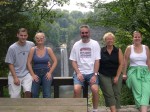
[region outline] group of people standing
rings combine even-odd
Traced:
[[[74,88],[74,97],[77,98],[81,97],[81,91],[84,87],[85,81],[89,84],[92,94],[93,112],[98,112],[99,94],[99,85],[101,89],[105,100],[106,106],[110,108],[111,112],[115,112],[119,111],[120,107],[120,100],[121,88],[122,80],[126,80],[127,86],[132,90],[136,106],[142,112],[147,112],[147,106],[149,105],[150,91],[149,87],[150,83],[150,59],[149,50],[148,46],[142,44],[142,36],[140,32],[136,31],[133,34],[133,44],[128,46],[125,51],[124,56],[121,49],[114,46],[115,39],[115,35],[110,32],[104,34],[103,39],[105,43],[105,47],[101,48],[98,42],[90,38],[90,27],[87,25],[82,25],[80,28],[80,32],[81,40],[77,41],[73,46],[70,55],[69,59],[71,60],[72,66],[74,70],[73,76]],[[39,89],[42,84],[43,96],[45,98],[49,98],[51,91],[50,89],[53,77],[53,72],[57,64],[57,59],[53,51],[50,47],[45,47],[44,43],[45,39],[45,34],[42,32],[36,32],[35,38],[36,46],[31,42],[27,41],[28,36],[27,29],[22,28],[17,32],[18,41],[10,46],[7,53],[5,61],[9,66],[10,72],[8,77],[9,91],[11,98],[20,98],[21,86],[23,87],[24,97],[31,97],[31,92],[33,98],[39,97]]]

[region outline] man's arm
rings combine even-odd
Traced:
[[[17,76],[15,71],[14,66],[13,64],[9,64],[9,66],[8,64],[9,68],[14,80],[14,84],[16,85],[20,85],[20,82]]]
[[[77,77],[82,83],[84,80],[84,78],[81,73],[79,69],[78,68],[77,62],[72,60],[72,66],[75,71],[77,75]]]
[[[94,72],[92,77],[90,81],[91,84],[94,84],[96,82],[98,75],[97,77],[98,73],[100,63],[99,60],[100,59],[96,60],[95,59],[94,68]]]
[[[100,61],[99,60],[95,60],[94,67],[94,73],[98,73],[100,64]]]

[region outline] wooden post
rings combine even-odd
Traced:
[[[6,77],[0,77],[0,97],[3,97],[4,93],[3,92],[3,87],[8,85],[8,78]]]

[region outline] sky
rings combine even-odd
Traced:
[[[54,8],[62,8],[60,9],[65,10],[74,11],[75,10],[84,12],[93,11],[93,10],[89,8],[85,8],[80,6],[75,5],[78,3],[82,3],[87,4],[87,3],[88,1],[93,2],[95,1],[93,0],[70,0],[70,4],[69,5],[65,5],[62,7],[54,6]],[[114,0],[112,0],[100,0],[103,2],[110,2]],[[87,6],[88,6],[89,5],[87,5]]]

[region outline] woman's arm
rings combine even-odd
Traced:
[[[57,59],[53,51],[50,47],[46,48],[48,49],[48,53],[51,58],[53,62],[49,72],[49,74],[52,74],[57,65]]]
[[[35,48],[36,47],[32,47],[30,50],[27,60],[27,67],[33,79],[33,80],[38,81],[38,77],[34,74],[32,67],[32,60]]]
[[[119,47],[119,66],[117,71],[117,75],[115,75],[119,77],[122,71],[123,67],[123,54],[121,49]]]
[[[148,67],[150,71],[150,54],[148,46],[146,46],[146,52],[147,58],[147,62],[146,62],[148,66]]]
[[[127,70],[128,62],[131,51],[131,46],[128,46],[125,51],[124,56],[124,64],[123,75],[123,79],[126,80],[127,78],[127,72],[126,74]]]
[[[119,47],[118,59],[119,57],[119,66],[117,72],[117,73],[114,79],[114,83],[117,83],[120,75],[122,71],[123,67],[123,54],[121,49]]]

